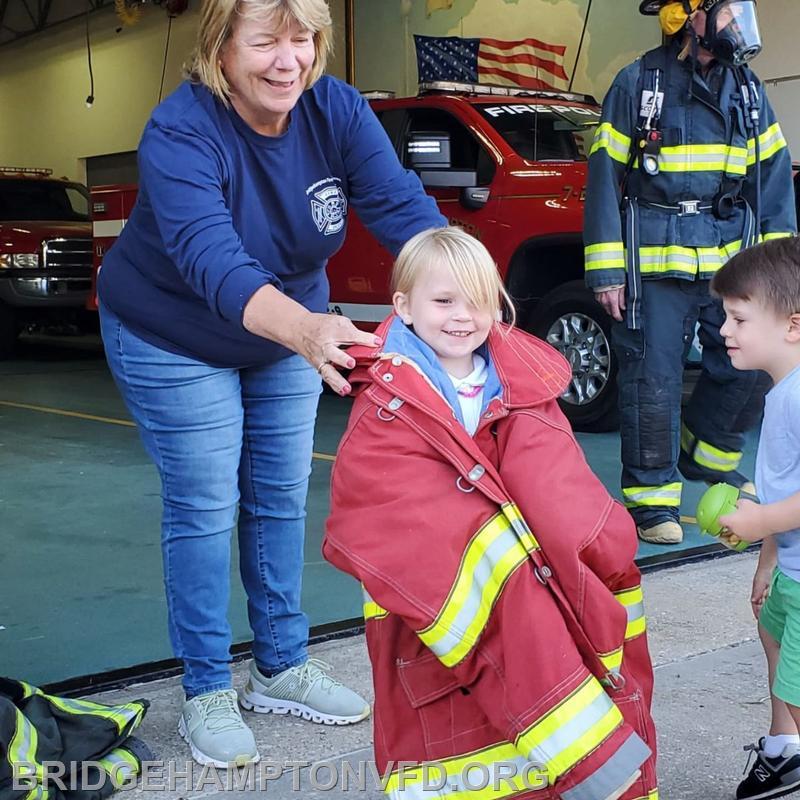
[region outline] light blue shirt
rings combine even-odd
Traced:
[[[772,503],[780,501],[800,491],[800,366],[779,381],[767,395],[756,461],[756,483],[759,499],[762,503]],[[800,581],[800,527],[776,536],[778,565],[782,572],[796,581]]]

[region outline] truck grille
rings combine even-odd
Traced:
[[[73,268],[80,272],[91,271],[93,250],[92,249],[92,238],[59,238],[45,241],[43,248],[43,265],[45,269]]]

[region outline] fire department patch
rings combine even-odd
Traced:
[[[332,235],[341,231],[344,226],[347,212],[347,200],[341,188],[337,185],[328,186],[314,192],[310,200],[312,216],[319,231],[325,235]]]

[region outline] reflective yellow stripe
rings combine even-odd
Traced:
[[[690,454],[695,442],[695,438],[686,425],[682,422],[680,443],[681,449],[688,454]]]
[[[601,662],[608,671],[617,674],[620,672],[623,659],[623,648],[621,647],[607,654],[597,654]]]
[[[767,233],[762,236],[762,241],[769,241],[777,239],[786,238],[796,235],[792,232],[774,232],[772,233]]]
[[[698,440],[693,455],[693,460],[700,465],[713,470],[721,472],[728,472],[736,470],[742,460],[743,454],[741,451],[724,451],[714,447],[708,443]]]
[[[598,746],[622,723],[622,714],[606,694],[598,681],[593,677],[588,677],[573,693],[534,724],[519,737],[516,743],[517,748],[533,762],[539,763],[545,768],[552,783]]]
[[[109,706],[86,700],[68,699],[45,694],[40,691],[38,692],[51,703],[63,711],[74,714],[86,714],[113,721],[121,733],[126,726],[132,723],[134,727],[138,726],[144,713],[144,707],[138,703],[132,703],[116,706]]]
[[[7,755],[9,763],[16,766],[18,779],[29,786],[28,779],[36,783],[25,796],[25,800],[45,800],[49,792],[43,788],[43,771],[42,764],[37,761],[38,735],[37,729],[33,726],[19,709],[15,709],[15,730],[9,743]]]
[[[681,501],[682,485],[679,481],[669,484],[658,486],[645,486],[623,487],[622,492],[626,507],[630,508],[643,506],[678,507]]]
[[[464,658],[475,645],[489,618],[492,609],[509,577],[529,556],[504,513],[499,512],[474,535],[463,556],[457,576],[448,597],[434,622],[427,628],[417,633],[421,639],[439,658],[445,666],[452,667]]]
[[[741,249],[741,240],[717,247],[685,247],[676,245],[656,246],[645,246],[640,248],[640,268],[643,276],[676,273],[691,275],[701,274],[709,275],[715,272],[726,262]]]
[[[139,763],[135,757],[129,752],[123,748],[119,748],[114,750],[98,762],[103,768],[110,778],[114,786],[118,789],[131,778],[139,773]]]
[[[745,175],[746,171],[747,152],[744,148],[732,147],[722,144],[698,144],[663,147],[658,157],[659,169],[663,172],[689,172],[710,171],[727,172],[728,174]]]
[[[659,790],[655,789],[651,791],[646,795],[633,799],[635,800],[658,800],[658,791]]]
[[[625,259],[623,242],[618,242],[600,243],[586,246],[584,250],[585,256],[585,271],[605,269],[625,269]]]
[[[681,449],[689,455],[694,462],[706,468],[720,472],[729,472],[735,470],[739,465],[743,456],[742,451],[724,451],[694,436],[685,424],[682,424],[681,433]]]
[[[513,503],[507,503],[502,505],[503,512],[524,548],[529,553],[539,550],[540,546],[538,542],[522,516],[517,505]]]
[[[441,789],[425,788],[426,773],[422,766],[394,772],[387,781],[386,792],[394,800],[421,800],[428,797],[436,798],[445,797],[449,800],[501,800],[527,789],[537,789],[536,765],[530,765],[515,746],[507,742],[489,746],[483,749],[437,761],[428,766],[427,783],[437,785],[445,783]],[[492,780],[484,789],[477,788],[486,774],[470,777],[469,767],[482,764],[491,776],[504,774],[497,769],[500,764],[508,772],[515,770],[515,775]],[[531,773],[525,774],[529,768]]]
[[[623,164],[627,163],[629,158],[631,147],[631,138],[617,130],[609,122],[605,122],[598,125],[589,155],[604,149],[611,158]]]
[[[646,628],[646,621],[644,611],[643,595],[641,585],[633,588],[614,593],[617,600],[625,607],[628,619],[625,635],[626,640],[633,638],[643,633]]]
[[[365,620],[382,618],[388,616],[389,612],[377,604],[371,597],[364,586],[362,584],[363,606],[363,614]]]
[[[763,133],[759,135],[760,153],[760,160],[765,161],[787,146],[787,143],[782,133],[779,123],[776,122]],[[755,139],[752,138],[748,140],[747,165],[751,166],[755,164],[756,157],[755,152]]]

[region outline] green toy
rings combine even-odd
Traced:
[[[738,539],[734,534],[728,534],[725,538],[720,538],[726,529],[719,522],[719,517],[730,513],[736,510],[740,492],[738,488],[726,483],[717,483],[705,491],[698,504],[696,512],[696,519],[702,533],[718,538],[726,546],[737,551],[744,551],[750,543]]]

